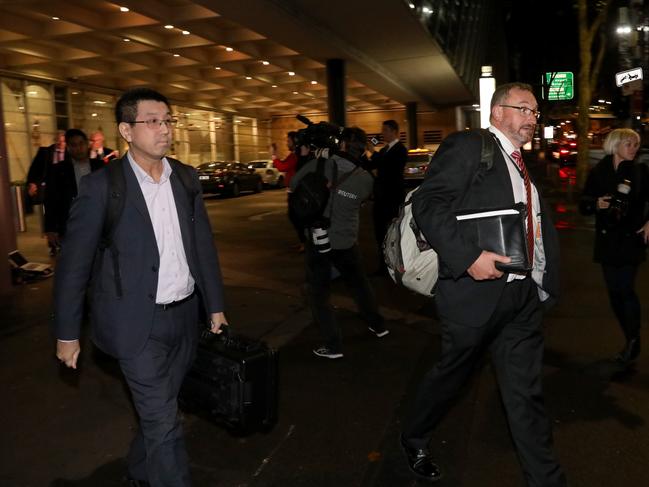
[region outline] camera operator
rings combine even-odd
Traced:
[[[602,264],[603,274],[612,308],[625,336],[626,346],[615,358],[618,363],[625,366],[633,362],[640,352],[641,305],[634,288],[638,266],[646,259],[646,246],[649,241],[649,217],[645,207],[649,199],[649,173],[645,165],[633,162],[639,148],[640,137],[633,129],[623,128],[611,131],[604,142],[604,150],[607,155],[590,171],[580,203],[580,210],[584,215],[596,214],[596,230],[594,250],[594,261]]]
[[[361,155],[365,149],[367,137],[364,131],[358,128],[344,128],[340,136],[340,151],[327,159],[324,165],[324,173],[329,183],[330,195],[320,223],[307,230],[305,261],[306,269],[307,292],[314,320],[321,330],[326,344],[314,350],[314,354],[320,357],[334,359],[343,358],[341,333],[329,301],[332,265],[339,271],[351,291],[363,318],[369,324],[369,330],[380,338],[390,333],[385,329],[383,317],[379,314],[376,300],[363,269],[357,242],[359,226],[359,211],[363,202],[368,199],[372,191],[373,180],[370,174],[359,166]],[[317,171],[317,160],[310,160],[295,176],[291,184],[293,190],[305,175]]]

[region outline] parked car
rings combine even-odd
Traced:
[[[267,186],[277,188],[283,188],[285,184],[285,174],[274,167],[272,160],[260,160],[258,161],[252,161],[248,163],[248,167],[254,168],[255,172],[261,176],[264,185]]]
[[[554,160],[562,166],[571,165],[576,165],[577,161],[577,142],[574,140],[567,140],[565,141],[556,141],[550,144],[551,155]]]
[[[419,183],[423,180],[426,171],[435,151],[430,149],[410,149],[408,153],[406,164],[404,168],[404,179],[406,184]]]
[[[237,197],[242,191],[251,191],[257,193],[261,192],[263,188],[263,182],[261,176],[255,172],[254,168],[249,168],[248,165],[237,162],[217,161],[202,164],[197,167],[198,176],[205,194],[217,194],[221,195],[226,194],[230,196]]]

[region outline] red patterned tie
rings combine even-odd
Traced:
[[[534,242],[535,238],[534,234],[533,219],[532,194],[530,177],[521,155],[520,151],[516,150],[510,155],[516,164],[524,180],[526,194],[527,226],[527,238],[528,254],[530,258],[530,263],[532,263],[534,258]]]

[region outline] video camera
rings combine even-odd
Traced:
[[[314,150],[321,149],[329,149],[330,153],[333,153],[339,149],[340,137],[343,128],[324,121],[314,123],[306,117],[298,114],[296,118],[308,127],[297,131],[296,142],[296,148],[303,146],[307,146]]]

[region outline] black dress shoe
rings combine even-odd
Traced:
[[[640,352],[640,337],[636,337],[627,341],[625,348],[619,353],[615,356],[615,361],[623,365],[627,365],[634,361],[638,356]]]
[[[442,478],[442,473],[440,467],[432,461],[432,457],[430,453],[427,449],[419,449],[410,447],[401,436],[400,441],[403,450],[407,458],[410,469],[417,477],[427,480],[431,482],[436,482]]]

